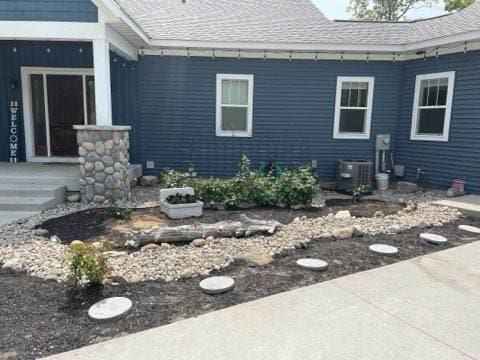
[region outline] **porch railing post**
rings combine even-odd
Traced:
[[[110,61],[109,42],[105,39],[95,39],[93,42],[93,56],[94,64],[95,86],[96,119],[96,124],[100,126],[112,126],[112,114],[111,91]]]

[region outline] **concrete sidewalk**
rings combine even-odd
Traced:
[[[277,360],[286,359],[311,360],[353,359],[357,360],[426,359],[439,360],[480,359],[480,241],[471,244],[426,256],[284,293],[179,322],[52,357],[48,359],[95,359],[236,360]]]

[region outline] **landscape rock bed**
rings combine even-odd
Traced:
[[[467,233],[458,229],[459,224],[480,226],[480,221],[465,217],[430,230],[449,239],[449,243],[440,246],[427,244],[418,238],[424,229],[415,227],[398,234],[389,235],[381,234],[342,240],[321,237],[300,247],[284,250],[276,256],[274,261],[262,266],[256,266],[244,260],[237,260],[227,268],[212,273],[212,275],[229,276],[236,280],[235,289],[230,293],[214,296],[202,294],[198,287],[199,278],[185,279],[177,282],[149,281],[129,284],[124,282],[74,292],[62,282],[46,281],[25,274],[0,270],[0,278],[2,289],[2,300],[0,304],[0,340],[0,359],[5,353],[15,354],[17,359],[33,359],[103,341],[119,336],[174,322],[281,292],[385,265],[471,242],[480,240],[480,235]],[[111,323],[99,324],[89,320],[87,312],[89,307],[99,300],[112,296],[125,296],[131,299],[134,305],[130,314],[124,319]],[[314,272],[297,267],[296,261],[301,258],[318,258],[329,262],[329,270],[322,272]],[[368,247],[376,243],[383,243],[399,248],[399,254],[392,256],[382,256],[369,252]]]
[[[136,282],[160,279],[170,281],[208,274],[213,271],[223,269],[233,264],[236,259],[250,259],[254,262],[258,261],[268,263],[268,258],[287,250],[304,247],[313,239],[348,239],[364,235],[389,234],[398,234],[413,227],[425,228],[434,226],[440,227],[459,218],[460,213],[454,209],[426,204],[419,204],[418,208],[410,206],[393,215],[368,218],[360,218],[350,217],[347,211],[342,211],[342,217],[330,213],[326,216],[309,218],[305,215],[298,217],[271,236],[257,236],[249,238],[208,238],[199,246],[193,243],[187,246],[178,246],[167,244],[160,246],[146,248],[132,253],[125,251],[109,251],[105,253],[107,264],[111,268],[110,277],[128,282]],[[63,260],[69,247],[43,238],[29,243],[0,247],[0,262],[12,261],[12,268],[22,269],[31,275],[47,279],[65,280],[68,271]],[[279,210],[272,210],[272,217],[277,215]],[[70,222],[68,227],[73,230],[75,225]]]

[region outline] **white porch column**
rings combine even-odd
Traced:
[[[95,87],[96,122],[97,125],[102,126],[112,126],[112,114],[111,91],[110,62],[109,42],[105,39],[95,39],[93,42],[93,55],[94,65]]]

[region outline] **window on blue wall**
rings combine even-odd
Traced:
[[[217,74],[216,107],[216,136],[229,136],[248,137],[252,136],[253,93],[253,75]]]
[[[337,77],[337,88],[335,112],[334,125],[334,138],[343,139],[370,139],[370,133],[373,95],[374,77]]]
[[[439,141],[448,141],[450,124],[451,110],[453,95],[455,72],[448,72],[435,74],[417,75],[416,80],[412,118],[411,139],[414,140]]]

